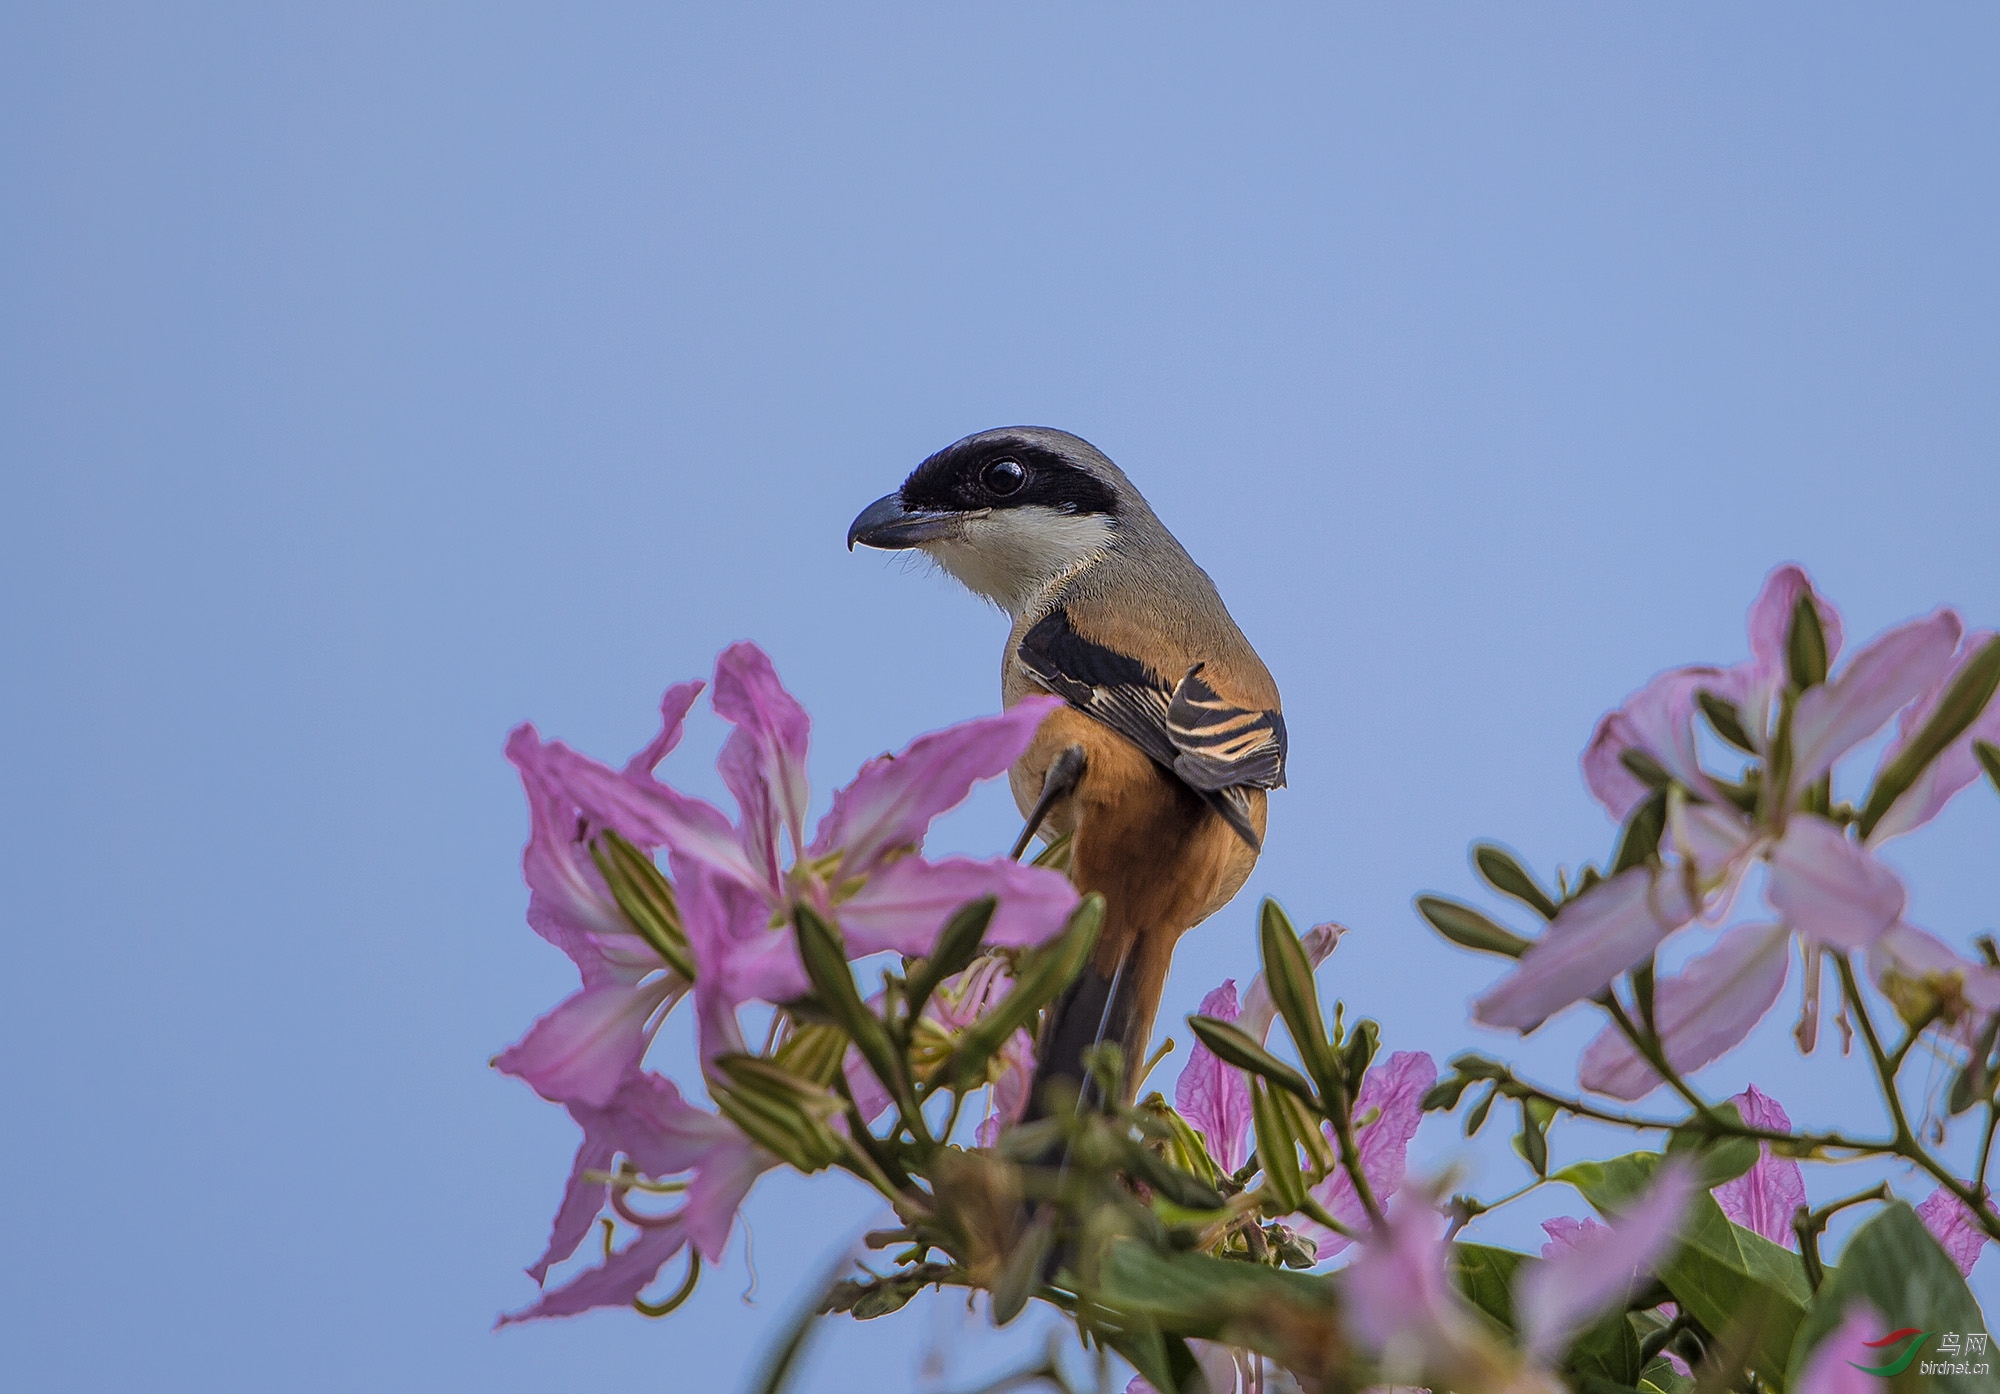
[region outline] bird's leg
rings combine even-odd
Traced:
[[[1072,744],[1061,751],[1048,768],[1042,790],[1010,855],[1012,860],[1019,860],[1057,802],[1074,791],[1084,772],[1086,764],[1086,751],[1081,744]]]

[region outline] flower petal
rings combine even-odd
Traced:
[[[1796,1248],[1797,1242],[1793,1221],[1797,1208],[1806,1202],[1806,1190],[1801,1168],[1795,1159],[1775,1155],[1769,1143],[1760,1144],[1760,1158],[1750,1171],[1715,1188],[1713,1193],[1724,1214],[1732,1221],[1781,1246]],[[1746,1125],[1789,1132],[1792,1120],[1777,1102],[1752,1085],[1733,1098]]]
[[[1424,1369],[1467,1340],[1470,1322],[1464,1305],[1447,1278],[1443,1218],[1425,1195],[1408,1187],[1386,1201],[1387,1224],[1366,1237],[1345,1273],[1344,1291],[1350,1328],[1359,1342],[1392,1377],[1417,1377]]]
[[[890,949],[911,956],[928,954],[949,915],[969,902],[990,895],[999,901],[983,942],[998,946],[1038,945],[1059,931],[1080,897],[1062,873],[997,858],[986,862],[957,856],[930,863],[917,856],[905,856],[874,873],[859,890],[837,907],[836,913],[851,959]]]
[[[1643,960],[1663,938],[1692,920],[1695,910],[1682,876],[1639,865],[1606,880],[1563,907],[1541,939],[1525,952],[1514,968],[1474,1004],[1474,1017],[1483,1024],[1530,1032],[1555,1011],[1603,990],[1617,975]]]
[[[572,1281],[545,1293],[536,1303],[523,1310],[502,1316],[497,1327],[534,1319],[572,1315],[601,1306],[626,1307],[650,1284],[667,1261],[687,1245],[688,1237],[685,1225],[678,1218],[641,1230],[636,1239],[595,1268],[586,1271]]]
[[[611,770],[555,741],[543,747],[549,770],[563,790],[591,822],[611,828],[644,851],[665,846],[679,857],[697,860],[718,869],[747,886],[774,897],[777,889],[749,860],[736,831],[722,811],[700,799],[685,795],[656,780],[642,780]]]
[[[1387,1061],[1369,1070],[1355,1099],[1354,1116],[1359,1120],[1374,1112],[1375,1118],[1357,1129],[1356,1144],[1369,1189],[1378,1199],[1392,1194],[1401,1186],[1406,1169],[1408,1148],[1422,1120],[1422,1098],[1437,1081],[1436,1065],[1428,1053],[1419,1052],[1394,1052]],[[1335,1171],[1312,1192],[1329,1213],[1353,1229],[1366,1225],[1366,1211],[1345,1168]],[[1317,1257],[1323,1260],[1347,1247],[1348,1239],[1308,1219],[1296,1219],[1293,1228],[1317,1243]]]
[[[1939,1186],[1915,1211],[1963,1276],[1969,1275],[1989,1237],[1960,1199],[1945,1188]]]
[[[1261,970],[1253,980],[1242,1000],[1242,1015],[1236,1024],[1260,1043],[1264,1042],[1276,1017],[1276,1008]],[[1333,922],[1328,922],[1316,926],[1300,938],[1309,968],[1316,970],[1333,951],[1342,937],[1348,932],[1347,927]]]
[[[1601,1222],[1590,1218],[1558,1217],[1544,1221],[1541,1226],[1548,1238],[1541,1251],[1541,1258],[1550,1259],[1573,1250],[1591,1236],[1610,1232],[1608,1227]]]
[[[2000,743],[2000,700],[1994,700],[1955,741],[1941,752],[1877,822],[1868,840],[1875,845],[1930,822],[1956,794],[1978,779],[1980,768],[1974,749],[1977,741]],[[1976,631],[1965,634],[1956,664],[1926,699],[1904,709],[1898,721],[1898,733],[1882,757],[1884,767],[1907,747],[1936,711],[1937,705],[1962,670],[1995,635],[1990,631]]]
[[[1788,820],[1784,834],[1770,851],[1765,897],[1794,930],[1811,940],[1843,951],[1865,947],[1881,936],[1901,915],[1907,897],[1897,874],[1862,847],[1850,840],[1838,825],[1816,815],[1796,813]]]
[[[1701,1068],[1741,1042],[1775,1002],[1788,974],[1790,930],[1782,924],[1740,925],[1724,933],[1714,948],[1690,960],[1679,974],[1659,980],[1655,990],[1655,1015],[1669,1062],[1683,1074]],[[1587,1089],[1624,1100],[1639,1100],[1663,1082],[1616,1026],[1607,1026],[1587,1047],[1579,1064],[1579,1082]]]
[[[539,1019],[522,1039],[495,1058],[494,1065],[503,1072],[520,1078],[548,1100],[601,1106],[608,1102],[628,1075],[636,1069],[650,1041],[658,1009],[686,991],[685,981],[669,971],[639,985],[611,982],[581,990]]]
[[[1798,700],[1793,723],[1793,788],[1805,788],[1828,772],[1840,757],[1878,731],[1901,708],[1932,690],[1945,674],[1961,636],[1962,625],[1957,615],[1948,609],[1888,631],[1859,652],[1831,682],[1807,690]]]
[[[803,848],[803,823],[809,796],[806,766],[810,720],[800,703],[782,686],[768,657],[754,643],[733,644],[718,658],[712,702],[715,711],[736,726],[717,759],[717,769],[742,811],[742,843],[752,865],[773,887],[780,883],[779,829],[789,830],[795,854]]]
[[[1234,1173],[1245,1161],[1245,1136],[1252,1116],[1248,1088],[1241,1072],[1221,1061],[1197,1038],[1175,1086],[1175,1107],[1188,1124],[1203,1136],[1208,1152],[1224,1173]],[[1240,1011],[1233,978],[1207,994],[1198,1007],[1199,1014],[1225,1021],[1237,1021]]]
[[[976,1143],[981,1146],[992,1146],[1004,1129],[1020,1121],[1025,1111],[1029,1097],[1035,1063],[1033,1039],[1026,1030],[1017,1030],[1002,1048],[1003,1071],[993,1085],[991,1095],[992,1111],[976,1131]]]
[[[1829,664],[1838,658],[1843,640],[1843,626],[1838,612],[1814,591],[1804,572],[1793,564],[1771,571],[1749,613],[1748,630],[1752,657],[1749,662],[1729,669],[1716,693],[1737,707],[1747,732],[1760,750],[1767,743],[1778,695],[1788,682],[1787,638],[1800,594],[1811,594],[1826,638]]]
[[[1945,1025],[1958,1025],[1968,1007],[1982,1014],[2000,1010],[2000,969],[1964,958],[1936,936],[1900,920],[1869,947],[1867,963],[1872,981],[1908,1021],[1922,1015],[1930,998],[1941,1008]]]
[[[919,848],[933,819],[964,800],[975,782],[1004,773],[1027,748],[1046,714],[1064,705],[1059,697],[1026,697],[999,715],[967,721],[917,738],[903,752],[867,761],[853,782],[835,794],[831,809],[818,827],[810,854],[814,859],[842,851],[841,878],[867,874],[882,857],[896,850]]]
[[[1781,677],[1787,672],[1789,633],[1800,594],[1811,594],[1825,637],[1829,665],[1837,660],[1843,643],[1843,625],[1838,611],[1817,594],[1804,570],[1795,564],[1785,564],[1769,573],[1748,616],[1748,631],[1753,663],[1762,671]]]
[[[577,1150],[544,1254],[525,1271],[538,1285],[544,1282],[549,1268],[571,1256],[590,1230],[607,1197],[609,1185],[601,1177],[610,1170],[617,1149],[615,1142],[607,1137],[593,1135],[586,1124],[585,1135]],[[599,1180],[588,1179],[590,1173],[598,1174]]]
[[[704,1063],[723,1051],[742,1051],[745,1047],[735,1012],[742,1003],[753,1000],[790,1000],[804,994],[807,983],[790,932],[772,929],[766,902],[756,893],[704,863],[674,855],[673,864],[681,909],[696,970],[695,996],[701,1055]]]
[[[624,772],[628,777],[650,782],[659,763],[678,746],[683,733],[685,718],[706,684],[698,679],[671,686],[663,696],[660,708],[662,721],[660,732],[628,762]]]
[[[526,919],[536,932],[566,953],[577,966],[586,986],[616,979],[634,980],[634,974],[609,962],[601,947],[604,941],[631,933],[603,882],[580,835],[582,822],[577,805],[548,767],[547,751],[532,726],[522,725],[509,734],[506,750],[522,781],[530,812],[530,837],[522,858],[523,875],[531,894]]]
[[[1586,784],[1616,821],[1623,823],[1652,790],[1625,766],[1621,758],[1627,750],[1643,754],[1689,789],[1704,790],[1710,783],[1698,760],[1695,739],[1696,692],[1701,689],[1718,690],[1726,687],[1724,671],[1713,667],[1689,667],[1664,672],[1628,698],[1619,709],[1602,718],[1581,760]]]
[[[1888,1363],[1888,1357],[1882,1350],[1869,1347],[1884,1336],[1884,1325],[1871,1306],[1858,1298],[1846,1308],[1842,1322],[1810,1355],[1795,1387],[1803,1394],[1885,1394],[1889,1386],[1883,1379],[1866,1371]]]
[[[1564,1352],[1575,1336],[1601,1314],[1623,1306],[1646,1274],[1672,1247],[1678,1226],[1697,1185],[1690,1168],[1672,1160],[1663,1164],[1646,1193],[1602,1231],[1579,1235],[1571,1246],[1553,1257],[1527,1267],[1516,1282],[1515,1307],[1529,1355],[1546,1361]]]

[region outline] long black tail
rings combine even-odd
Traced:
[[[1098,1102],[1096,1085],[1088,1080],[1083,1058],[1095,1046],[1107,1042],[1118,1044],[1125,1053],[1124,1067],[1127,1093],[1133,1073],[1141,1063],[1132,1057],[1145,1043],[1130,1039],[1140,1024],[1137,975],[1129,971],[1131,956],[1129,950],[1108,977],[1092,962],[1052,1005],[1037,1044],[1037,1060],[1024,1122],[1051,1116],[1061,1100],[1078,1099],[1082,1107]]]

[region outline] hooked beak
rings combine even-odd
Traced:
[[[847,534],[847,546],[851,552],[856,544],[887,550],[906,549],[955,534],[965,518],[963,514],[905,509],[899,492],[893,493],[874,502],[855,519]]]

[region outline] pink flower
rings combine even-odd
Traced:
[[[928,1001],[913,1039],[912,1060],[921,1068],[946,1061],[966,1029],[1000,1002],[1014,984],[1004,960],[988,955],[938,986]],[[1032,1036],[1019,1029],[995,1055],[990,1070],[992,1109],[976,1130],[977,1145],[989,1146],[1002,1128],[1018,1120],[1024,1109],[1034,1061]],[[851,1045],[843,1061],[843,1069],[859,1113],[872,1124],[893,1102],[886,1088]],[[883,999],[879,993],[868,1004],[879,1012]]]
[[[1059,929],[1078,897],[1066,878],[1055,872],[1002,859],[922,858],[921,845],[932,819],[965,799],[974,783],[1006,771],[1059,698],[1025,698],[1006,712],[920,737],[900,754],[870,760],[850,785],[837,792],[810,845],[804,842],[808,718],[757,646],[739,642],[719,657],[714,680],[714,710],[735,726],[717,762],[742,815],[739,827],[714,807],[655,780],[606,780],[607,772],[563,751],[562,775],[575,791],[601,797],[669,852],[696,967],[695,991],[703,1057],[744,1048],[735,1009],[747,1000],[788,1001],[808,989],[788,922],[793,904],[807,904],[840,930],[852,959],[883,951],[924,954],[951,910],[990,894],[999,900],[986,940],[995,945],[1037,944]]]
[[[1989,1237],[1961,1200],[1946,1188],[1939,1187],[1915,1210],[1919,1217],[1962,1274],[1969,1275]]]
[[[1251,1107],[1247,1084],[1241,1072],[1225,1064],[1197,1039],[1178,1079],[1175,1094],[1175,1109],[1202,1136],[1210,1155],[1224,1173],[1234,1173],[1247,1159],[1247,1135],[1251,1121]],[[1266,1039],[1277,1014],[1262,973],[1257,974],[1240,1007],[1233,978],[1204,996],[1198,1014],[1234,1022],[1260,1043]],[[1300,939],[1309,967],[1316,969],[1331,953],[1346,929],[1329,922],[1315,927]]]
[[[1760,1158],[1748,1172],[1715,1188],[1714,1197],[1728,1219],[1779,1245],[1797,1247],[1793,1218],[1807,1199],[1802,1170],[1796,1160],[1775,1155],[1769,1142],[1760,1144]],[[1732,1098],[1745,1124],[1764,1129],[1789,1131],[1792,1123],[1782,1105],[1752,1085]]]
[[[1950,610],[1898,627],[1872,641],[1827,681],[1806,689],[1791,708],[1789,783],[1765,802],[1771,816],[1761,823],[1729,801],[1695,759],[1697,694],[1707,691],[1734,705],[1757,751],[1774,749],[1786,675],[1786,637],[1793,607],[1811,589],[1802,572],[1791,566],[1773,573],[1750,613],[1751,661],[1734,669],[1683,668],[1660,675],[1601,723],[1584,757],[1585,780],[1615,818],[1625,820],[1648,791],[1622,758],[1639,755],[1674,779],[1661,864],[1632,867],[1564,905],[1544,935],[1474,1007],[1477,1020],[1529,1032],[1555,1011],[1603,991],[1619,974],[1646,960],[1666,937],[1702,916],[1721,916],[1752,863],[1765,862],[1764,898],[1790,933],[1839,951],[1865,947],[1881,937],[1902,913],[1906,896],[1898,878],[1832,820],[1797,805],[1839,759],[1913,702],[1932,699],[1946,676],[1963,627]],[[1677,1022],[1667,1041],[1670,1057],[1709,1060],[1740,1042],[1782,986],[1784,960],[1772,933],[1762,931],[1698,962],[1674,989]],[[1599,1074],[1638,1088],[1634,1064],[1605,1039],[1596,1059]],[[1832,660],[1841,647],[1838,616],[1814,594]]]
[[[523,1079],[549,1100],[601,1108],[636,1070],[660,1021],[690,986],[625,920],[592,860],[590,844],[602,831],[613,831],[646,852],[660,845],[646,823],[628,816],[617,800],[580,800],[558,771],[565,766],[588,765],[601,776],[597,785],[642,787],[651,781],[651,769],[679,742],[685,716],[703,685],[691,682],[670,688],[662,701],[662,731],[619,773],[597,766],[556,743],[542,743],[532,726],[522,725],[509,736],[506,752],[520,773],[530,806],[530,835],[522,866],[531,893],[527,917],[532,928],[572,957],[584,987],[536,1022],[526,1036],[495,1059],[497,1068]]]
[[[1782,923],[1735,926],[1721,934],[1715,947],[1689,961],[1679,974],[1659,979],[1655,991],[1655,1018],[1669,1061],[1682,1075],[1704,1066],[1741,1041],[1776,1000],[1789,972],[1791,934]],[[1638,1100],[1663,1082],[1618,1029],[1609,1026],[1588,1044],[1579,1065],[1579,1079],[1585,1088],[1622,1099]]]
[[[1422,1119],[1422,1098],[1437,1081],[1436,1065],[1425,1052],[1397,1052],[1367,1072],[1355,1101],[1356,1146],[1371,1193],[1381,1202],[1396,1191],[1404,1180],[1408,1148]],[[1366,1211],[1345,1167],[1335,1169],[1312,1193],[1332,1216],[1355,1229],[1366,1225]],[[1293,1224],[1297,1232],[1317,1243],[1317,1257],[1324,1259],[1346,1248],[1350,1240],[1302,1216]]]
[[[1210,1156],[1224,1174],[1235,1173],[1246,1159],[1246,1134],[1251,1121],[1251,1103],[1242,1072],[1224,1063],[1197,1039],[1175,1085],[1175,1109],[1202,1137]],[[1240,1016],[1235,980],[1229,979],[1202,998],[1198,1013],[1234,1023]]]
[[[1674,1158],[1663,1163],[1648,1190],[1609,1225],[1578,1226],[1561,1246],[1551,1244],[1542,1263],[1525,1266],[1515,1282],[1514,1302],[1524,1344],[1531,1358],[1548,1363],[1564,1353],[1577,1334],[1603,1314],[1624,1306],[1657,1262],[1671,1250],[1679,1222],[1697,1186],[1691,1170]]]
[[[2000,969],[1963,958],[1935,936],[1900,920],[1868,949],[1867,965],[1873,982],[1907,1022],[1921,1021],[1935,1006],[1941,1023],[1969,1046],[1984,1022],[2000,1009]]]
[[[1994,702],[1922,772],[1914,784],[1882,816],[1870,834],[1870,844],[1878,844],[1929,822],[1958,793],[1978,778],[1980,767],[1973,749],[1978,741],[2000,743],[2000,701]],[[1976,631],[1965,634],[1950,672],[1927,698],[1905,709],[1898,720],[1896,735],[1883,755],[1885,765],[1902,752],[1929,721],[1942,697],[1967,664],[1995,637],[1992,631]]]
[[[501,1318],[501,1324],[541,1317],[569,1315],[600,1305],[626,1305],[652,1281],[664,1263],[690,1243],[711,1261],[721,1258],[735,1215],[756,1177],[777,1162],[750,1144],[730,1123],[685,1103],[673,1082],[652,1073],[634,1073],[623,1082],[613,1098],[600,1108],[573,1102],[568,1107],[585,1132],[545,1254],[527,1271],[540,1283],[552,1265],[569,1257],[586,1237],[610,1190],[603,1177],[622,1154],[646,1177],[659,1179],[691,1174],[685,1201],[673,1212],[645,1222],[637,1238],[599,1265],[546,1294],[528,1309]]]
[[[1591,1236],[1609,1232],[1608,1227],[1598,1220],[1588,1218],[1558,1217],[1542,1222],[1542,1227],[1548,1238],[1541,1251],[1543,1259],[1550,1259],[1574,1249]]]
[[[1408,1188],[1384,1197],[1385,1225],[1367,1235],[1344,1273],[1348,1320],[1355,1339],[1394,1377],[1418,1376],[1439,1352],[1476,1342],[1476,1324],[1446,1276],[1445,1221],[1425,1194]]]
[[[1799,1394],[1881,1394],[1889,1388],[1884,1380],[1865,1371],[1889,1363],[1882,1349],[1870,1349],[1870,1344],[1881,1339],[1885,1330],[1879,1317],[1865,1301],[1857,1300],[1846,1308],[1841,1324],[1812,1351],[1796,1385]]]

